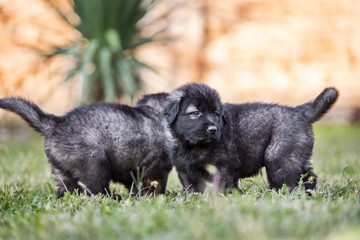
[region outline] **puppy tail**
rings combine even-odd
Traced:
[[[53,115],[43,112],[38,106],[31,102],[21,98],[12,97],[0,99],[0,108],[2,108],[15,113],[21,117],[34,129],[39,132],[43,135],[45,135],[50,132],[51,132],[55,125],[57,117]]]
[[[303,114],[312,123],[320,119],[332,106],[336,101],[339,95],[339,93],[337,89],[332,87],[329,87],[324,89],[316,99],[312,101],[296,107],[296,111],[297,110]]]

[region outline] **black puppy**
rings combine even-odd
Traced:
[[[65,191],[71,191],[86,189],[88,194],[108,194],[110,181],[123,183],[129,190],[132,186],[134,194],[144,189],[142,193],[150,191],[157,193],[165,193],[168,174],[172,167],[166,133],[166,122],[162,114],[162,105],[164,105],[167,94],[156,94],[154,95],[147,95],[140,100],[134,108],[125,105],[106,103],[98,103],[77,108],[63,116],[55,116],[44,112],[35,104],[21,98],[8,98],[0,99],[0,107],[18,114],[32,127],[43,135],[45,139],[45,151],[58,184],[57,196],[62,197]],[[142,183],[143,189],[136,188]]]
[[[305,189],[314,189],[316,185],[316,176],[313,172],[310,162],[314,141],[312,123],[319,119],[337,100],[338,92],[335,88],[326,88],[315,100],[296,107],[290,107],[273,104],[256,103],[238,104],[222,104],[216,91],[202,84],[189,84],[181,87],[172,92],[168,98],[168,103],[164,110],[164,114],[168,122],[174,139],[173,150],[173,163],[176,167],[181,181],[185,189],[192,191],[204,192],[205,182],[211,180],[211,176],[205,169],[207,164],[214,164],[219,171],[221,181],[217,184],[227,190],[235,187],[239,179],[256,175],[262,167],[266,168],[268,180],[271,188],[280,189],[285,183],[291,192],[296,186],[304,173]]]
[[[205,168],[208,163],[214,164],[215,159],[219,160],[224,159],[224,147],[226,139],[221,133],[225,120],[223,114],[223,105],[217,92],[205,85],[193,83],[185,85],[173,91],[168,97],[168,103],[165,107],[164,114],[169,124],[171,134],[170,141],[172,141],[172,163],[176,168],[180,180],[184,188],[189,191],[203,192],[205,188],[205,181],[212,181],[212,177]]]

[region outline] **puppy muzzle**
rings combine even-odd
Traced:
[[[210,136],[216,136],[216,135],[218,131],[218,130],[217,126],[213,125],[207,127],[207,131]]]

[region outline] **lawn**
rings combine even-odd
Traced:
[[[111,189],[123,195],[124,199],[118,202],[106,197],[89,197],[83,194],[73,195],[68,194],[62,199],[55,199],[55,185],[42,147],[43,139],[32,131],[0,130],[0,239],[306,239],[360,239],[360,126],[315,124],[316,141],[313,159],[315,172],[318,176],[318,188],[313,197],[307,196],[301,189],[291,194],[284,190],[279,193],[266,189],[266,175],[244,180],[239,184],[239,189],[232,194],[226,195],[218,195],[213,192],[210,185],[208,193],[202,194],[187,194],[181,191],[181,187],[175,173],[171,173],[166,195],[154,197],[146,196],[138,198],[129,197],[123,187],[113,183]]]

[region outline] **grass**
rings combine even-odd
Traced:
[[[286,190],[276,193],[267,189],[264,181],[265,175],[243,180],[235,193],[224,196],[215,194],[210,190],[204,195],[188,194],[181,191],[181,187],[175,173],[171,172],[167,195],[154,197],[147,196],[136,199],[128,196],[127,192],[118,185],[114,184],[110,187],[124,196],[123,201],[117,202],[104,196],[92,198],[83,194],[73,195],[68,194],[62,199],[56,199],[53,178],[42,148],[42,138],[33,133],[0,132],[0,239],[304,239],[360,239],[360,126],[317,124],[315,128],[316,142],[313,159],[315,172],[318,176],[318,188],[314,196],[310,198],[300,189],[289,195]]]

